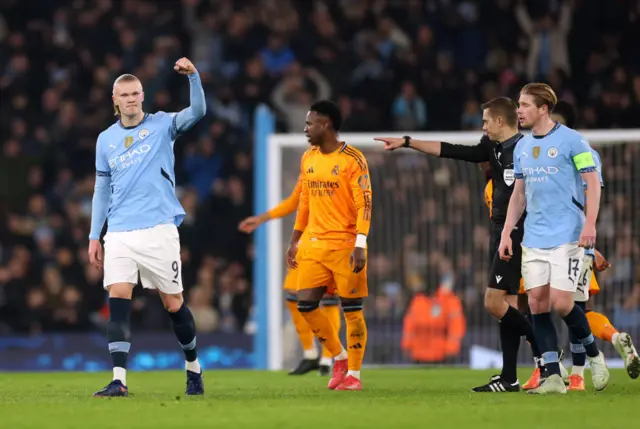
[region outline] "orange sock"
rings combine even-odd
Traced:
[[[333,304],[328,305],[326,304],[322,307],[322,311],[331,323],[335,331],[339,336],[341,328],[341,317],[339,305]],[[322,350],[322,356],[325,358],[329,358],[333,357],[331,353],[323,343]]]
[[[346,324],[347,334],[348,370],[359,372],[361,368],[365,352],[367,340],[367,329],[362,309],[344,312]]]
[[[594,311],[590,311],[586,313],[589,324],[593,334],[595,337],[604,341],[611,342],[614,334],[618,333],[618,332],[606,316],[600,313]]]
[[[333,358],[343,353],[344,349],[340,341],[339,337],[330,320],[323,312],[323,311],[316,307],[316,308],[310,311],[304,311],[300,312],[310,326],[313,333],[319,341],[328,351]]]
[[[309,325],[298,309],[296,301],[287,300],[286,304],[291,314],[293,323],[296,329],[303,350],[306,352],[314,350],[314,337],[311,329]]]

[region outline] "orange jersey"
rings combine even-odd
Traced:
[[[493,189],[492,180],[489,180],[486,185],[484,194],[485,198],[485,202],[488,208],[490,213],[490,217],[491,217],[492,211],[492,205]]]
[[[368,167],[365,157],[361,152],[346,143],[338,150],[329,154],[324,154],[316,147],[309,149],[302,157],[301,168],[302,191],[295,226],[296,230],[308,232],[311,247],[335,250],[354,247],[357,234],[369,235],[372,207],[372,194]]]
[[[277,206],[270,210],[268,212],[269,219],[276,219],[284,217],[294,212],[298,208],[299,204],[302,187],[301,177],[299,176],[295,187],[291,194],[284,200],[280,202]]]

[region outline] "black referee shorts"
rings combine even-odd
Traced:
[[[491,249],[493,257],[488,287],[493,289],[504,290],[509,295],[517,295],[520,287],[521,274],[522,252],[521,246],[524,234],[524,230],[521,225],[517,226],[511,233],[513,255],[509,261],[502,260],[498,253],[503,225],[494,224],[491,239]]]

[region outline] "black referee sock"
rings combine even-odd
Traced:
[[[509,306],[507,311],[501,320],[501,323],[505,324],[510,327],[520,336],[524,336],[530,344],[532,349],[533,355],[540,358],[540,351],[535,336],[533,326],[526,316],[512,306]]]
[[[511,384],[515,383],[517,380],[517,358],[520,341],[520,334],[502,320],[499,322],[500,332],[500,339],[502,351],[503,362],[501,376],[503,380]]]

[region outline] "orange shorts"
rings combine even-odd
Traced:
[[[299,268],[295,269],[288,269],[283,286],[283,289],[295,293],[298,287],[298,273],[300,272]],[[327,290],[335,291],[335,283],[332,278],[327,285]],[[326,295],[330,295],[328,292]]]
[[[297,290],[299,268],[297,269],[288,269],[283,285],[283,289],[290,292],[295,293]],[[332,278],[331,280],[327,285],[327,291],[332,291],[332,293],[326,293],[322,299],[334,297],[333,293],[335,292],[335,283]],[[301,252],[299,250],[297,259],[299,262],[299,256]]]
[[[368,296],[367,275],[367,267],[357,274],[352,272],[352,268],[350,264],[350,258],[353,250],[352,248],[336,250],[332,250],[312,248],[307,248],[298,252],[298,274],[297,290],[309,289],[319,287],[327,287],[327,293],[336,294],[345,298],[360,298]]]
[[[591,280],[589,290],[589,296],[593,296],[598,294],[600,292],[600,288],[595,275],[595,272],[592,272],[591,276]],[[519,294],[525,294],[524,285],[523,279],[521,277]]]

